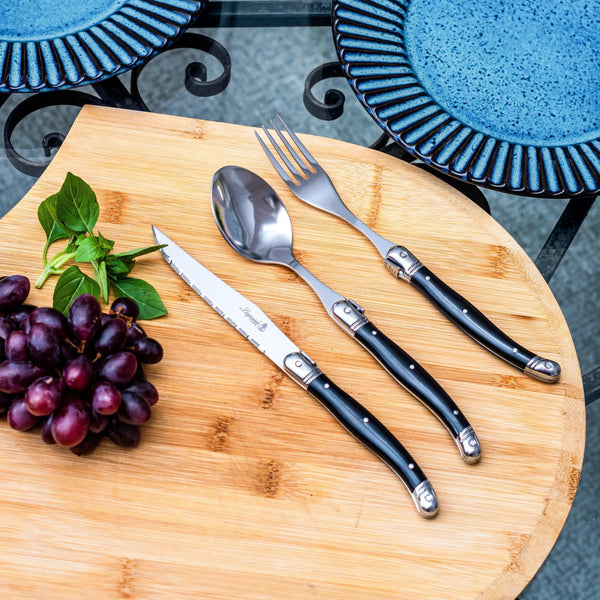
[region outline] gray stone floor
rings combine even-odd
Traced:
[[[325,122],[312,118],[303,107],[302,94],[305,78],[313,68],[336,57],[328,28],[274,28],[265,30],[245,29],[204,30],[200,32],[222,41],[231,54],[233,63],[231,83],[224,93],[212,98],[195,98],[183,88],[184,67],[192,60],[206,60],[211,79],[220,71],[216,61],[193,50],[172,51],[156,58],[145,70],[140,80],[141,95],[152,111],[258,126],[268,116],[280,112],[300,131],[333,137],[368,146],[378,138],[380,131],[355,99],[344,80],[320,84],[314,92],[322,98],[325,88],[333,86],[344,91],[347,99],[344,115],[337,121]],[[588,406],[586,453],[580,487],[567,523],[552,553],[538,574],[521,596],[522,600],[600,600],[600,517],[597,499],[600,495],[599,473],[600,469],[600,402]],[[600,206],[597,202],[550,283],[568,322],[577,350],[582,371],[587,372],[600,363]],[[566,204],[566,200],[545,200],[514,197],[494,192],[486,192],[494,218],[506,228],[531,257],[535,258]],[[28,118],[15,133],[15,142],[29,157],[40,157],[39,139],[50,131],[62,130],[65,134],[78,109],[46,109]],[[2,154],[0,158],[0,217],[12,207],[33,184],[34,179],[17,172]],[[4,126],[7,115],[22,98],[12,96],[0,110],[0,127]]]

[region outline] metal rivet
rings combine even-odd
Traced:
[[[477,446],[477,441],[474,439],[470,439],[469,441],[469,445],[473,447]]]
[[[351,311],[350,307],[345,307],[344,309],[344,313],[349,314]]]
[[[427,494],[425,497],[425,499],[427,502],[431,502],[433,500],[433,496],[431,494]]]
[[[295,366],[297,367],[301,367],[303,364],[301,360],[296,360],[295,362]]]
[[[369,422],[369,418],[368,417],[364,417],[363,420],[364,423],[368,423]]]
[[[428,281],[430,280],[430,276],[428,275],[424,278]]]
[[[325,383],[324,386],[325,389],[329,389],[330,385],[329,383]]]
[[[414,465],[413,463],[409,463],[408,468],[410,469],[414,469]]]
[[[516,347],[512,349],[513,353],[517,353],[518,351],[518,350]]]
[[[549,361],[548,360],[545,364],[546,368],[547,368],[549,369],[553,367],[553,363]]]
[[[454,410],[453,413],[455,415],[459,415],[459,411],[458,410]]]
[[[372,330],[372,335],[375,335],[373,336],[377,335],[377,331],[376,330]]]
[[[414,364],[410,364],[409,367],[412,371],[413,370],[415,369],[415,365]]]
[[[403,259],[404,258],[407,256],[407,253],[404,251],[401,251],[400,255]]]
[[[468,312],[468,311],[466,308],[461,311],[465,314],[469,313]]]

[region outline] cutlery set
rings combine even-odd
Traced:
[[[358,303],[330,288],[298,262],[293,253],[292,226],[288,212],[273,188],[256,174],[238,166],[225,166],[214,174],[212,186],[212,211],[217,226],[223,237],[236,252],[252,261],[286,266],[300,276],[316,293],[332,320],[374,357],[396,381],[425,405],[443,424],[455,442],[462,457],[468,464],[478,463],[482,449],[476,434],[466,417],[445,390],[422,366],[372,323]],[[224,282],[193,258],[153,225],[153,233],[157,244],[167,244],[160,250],[168,263],[210,306],[292,379],[321,403],[347,430],[391,468],[407,488],[421,517],[430,518],[438,513],[438,501],[433,487],[417,463],[397,439],[376,417],[328,378],[308,355],[296,346],[269,318],[262,310]],[[278,117],[278,123],[269,121],[274,134],[265,127],[255,135],[278,174],[300,200],[343,219],[366,236],[380,253],[388,270],[396,277],[408,282],[437,307],[454,324],[483,347],[528,375],[544,382],[556,382],[560,375],[560,366],[555,362],[541,357],[513,341],[475,307],[437,277],[407,249],[384,238],[371,229],[346,207],[329,177],[294,133]]]

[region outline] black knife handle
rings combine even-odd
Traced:
[[[415,360],[369,321],[358,328],[354,335],[357,340],[361,343],[400,384],[424,404],[444,425],[455,441],[464,460],[469,463],[475,463],[479,461],[481,452],[480,444],[469,422],[453,400],[437,381]]]
[[[415,271],[410,280],[413,287],[418,290],[426,297],[453,323],[478,343],[510,364],[537,379],[548,382],[554,382],[558,380],[560,375],[560,365],[554,361],[542,358],[517,343],[504,333],[473,305],[447,285],[426,267],[422,266]]]
[[[528,375],[545,382],[557,382],[560,376],[561,368],[557,362],[540,357],[517,343],[504,333],[473,305],[441,280],[417,259],[409,250],[402,246],[394,246],[387,253],[384,263],[390,272],[397,277],[408,281],[429,300],[452,322],[465,333],[482,346],[505,361]]]
[[[383,424],[364,407],[330,380],[326,375],[321,373],[308,384],[307,389],[317,400],[323,404],[340,423],[364,445],[389,466],[403,482],[412,496],[418,511],[424,517],[429,518],[436,515],[438,508],[436,495],[430,483],[421,469],[405,448]]]

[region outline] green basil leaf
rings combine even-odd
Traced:
[[[135,261],[126,259],[116,258],[112,255],[108,255],[105,260],[107,271],[109,276],[115,279],[123,278],[129,274],[135,265]]]
[[[99,243],[101,248],[106,251],[106,254],[112,250],[114,246],[115,242],[106,238],[98,231],[98,235],[97,235]]]
[[[166,246],[166,244],[161,245],[157,245],[141,248],[120,253],[113,253],[113,256],[120,258],[126,258],[133,259],[151,253],[160,249]]]
[[[57,195],[56,212],[58,220],[62,223],[69,229],[75,232],[83,232],[87,231],[91,234],[99,215],[99,207],[96,196],[91,187],[80,178],[69,172],[60,190]]]
[[[39,221],[47,236],[48,244],[50,244],[60,239],[70,238],[70,236],[60,225],[57,221],[56,208],[57,198],[58,194],[54,194],[46,199],[39,205],[37,213]]]
[[[109,283],[106,264],[103,260],[99,264],[95,261],[93,262],[96,280],[99,284],[103,299],[104,299],[105,303],[108,303],[109,289]]]
[[[87,293],[91,294],[99,299],[100,292],[98,284],[90,277],[85,274],[76,266],[71,266],[61,274],[57,282],[53,295],[53,307],[66,315],[71,304],[75,298],[82,294]]]
[[[90,236],[85,238],[78,246],[75,259],[78,262],[90,262],[103,256],[104,252],[99,243],[98,239],[94,236]]]
[[[138,304],[140,311],[139,318],[147,320],[162,316],[168,313],[166,309],[155,289],[151,285],[145,281],[140,279],[126,277],[118,280],[112,280],[112,285],[117,297],[125,296],[131,298]]]

